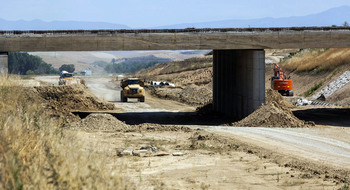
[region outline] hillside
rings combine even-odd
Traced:
[[[150,75],[148,76],[156,75],[160,75],[178,73],[186,71],[197,70],[197,69],[211,67],[212,65],[213,59],[212,61],[212,56],[205,56],[201,57],[198,57],[186,59],[182,61],[176,61],[159,64],[153,67],[146,69],[141,70],[135,74],[142,75]]]
[[[334,25],[341,26],[346,21],[350,22],[350,6],[341,6],[339,7],[332,8],[319,13],[302,16],[297,16],[277,18],[268,17],[264,18],[248,19],[237,19],[219,20],[206,22],[181,23],[170,25],[151,27],[157,29],[170,29],[197,28],[237,28],[260,27],[292,27],[315,26],[330,26]],[[92,22],[70,21],[58,21],[46,22],[38,19],[29,21],[23,20],[12,21],[6,20],[0,18],[0,30],[82,30],[105,29],[131,29],[128,25],[100,22]],[[142,28],[148,28],[147,26]]]
[[[49,22],[43,21],[38,19],[29,21],[23,20],[11,21],[5,20],[0,18],[0,30],[69,30],[77,30],[110,29],[127,29],[131,28],[125,25],[109,23],[105,22],[93,22],[71,21],[53,21]]]
[[[117,64],[126,61],[132,62],[139,61],[144,61],[145,58],[153,56],[153,58],[156,57],[156,59],[168,61],[171,60],[183,60],[188,58],[201,56],[209,51],[205,50],[193,51],[173,51],[167,50],[165,51],[107,51],[83,52],[85,51],[77,52],[30,52],[28,54],[40,56],[43,60],[57,69],[64,64],[74,64],[77,72],[87,69],[92,69],[93,73],[102,74],[106,73],[103,67],[100,66],[105,65],[115,59]],[[100,65],[94,64],[97,62],[101,62],[104,64]]]
[[[155,28],[167,29],[168,28],[175,29],[188,28],[188,27],[193,28],[236,28],[261,27],[292,27],[315,26],[330,26],[334,25],[341,26],[345,21],[349,22],[350,14],[350,6],[340,6],[342,7],[337,7],[315,14],[308,15],[304,16],[299,16],[279,18],[273,18],[269,17],[265,18],[249,19],[236,19],[216,21],[209,22],[193,23],[185,23],[173,25],[161,26]]]
[[[306,49],[296,54],[292,57],[288,58],[281,62],[280,66],[286,70],[289,74],[293,80],[294,85],[294,89],[295,95],[306,96],[306,92],[317,86],[320,86],[312,93],[308,95],[311,96],[320,90],[325,87],[330,83],[335,80],[346,71],[350,71],[350,48],[332,48],[330,49]],[[330,96],[326,101],[343,104],[350,104],[350,99],[347,94],[350,94],[350,87],[349,83],[343,87]],[[269,80],[265,82],[269,84]],[[271,72],[272,75],[272,69]]]
[[[350,49],[305,49],[290,57],[290,53],[298,52],[298,50],[266,50],[266,63],[278,62],[279,58],[284,60],[279,64],[293,80],[293,88],[295,96],[304,96],[307,91],[309,98],[315,93],[326,86],[337,78],[346,71],[350,69]],[[206,56],[204,57],[194,58],[181,61],[175,61],[167,63],[159,64],[153,67],[137,72],[136,75],[144,78],[150,80],[166,81],[174,83],[178,88],[174,89],[164,88],[151,89],[154,96],[177,100],[192,105],[203,105],[212,98],[212,56]],[[349,83],[326,99],[331,103],[345,104],[350,105],[350,99],[348,95],[350,92],[350,83]],[[266,89],[270,89],[270,79],[273,74],[273,65],[267,63],[265,74],[265,83]],[[309,91],[317,85],[320,87],[314,91]]]
[[[53,67],[57,69],[64,64],[71,64],[75,65],[75,68],[76,72],[80,72],[81,70],[90,69],[95,73],[105,73],[103,67],[93,66],[89,63],[92,63],[96,61],[100,61],[109,62],[114,58],[116,59],[123,58],[117,56],[102,52],[31,52],[30,54],[39,56],[40,57],[47,63],[52,65]]]
[[[166,63],[159,64],[153,67],[139,71],[136,75],[149,81],[153,80],[156,81],[165,81],[173,83],[178,87],[176,88],[150,88],[151,94],[158,97],[162,98],[175,100],[181,102],[191,105],[199,106],[208,103],[212,98],[212,55],[199,57],[187,59],[182,61],[174,61]]]

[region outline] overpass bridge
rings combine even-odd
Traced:
[[[156,50],[182,50],[213,49],[213,102],[215,110],[235,118],[240,119],[248,115],[260,106],[265,100],[265,56],[264,49],[309,48],[343,48],[350,47],[350,27],[292,27],[290,28],[215,28],[197,29],[193,28],[160,30],[68,30],[46,31],[0,31],[0,66],[6,70],[8,63],[7,52],[28,51],[26,52],[41,51],[109,51]]]

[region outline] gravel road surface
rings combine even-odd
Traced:
[[[212,126],[203,127],[202,125],[198,127],[209,131],[223,133],[253,145],[267,149],[274,150],[306,159],[335,166],[338,167],[350,169],[350,130],[347,128],[295,128],[291,129],[279,128],[245,127],[234,127]]]

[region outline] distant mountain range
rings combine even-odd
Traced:
[[[313,14],[305,16],[301,16],[278,18],[269,18],[238,20],[239,19],[217,21],[196,23],[187,23],[172,25],[160,26],[151,28],[158,29],[170,29],[195,28],[237,28],[260,27],[291,27],[314,26],[330,26],[334,25],[341,26],[345,21],[350,22],[350,6],[342,6],[340,7],[333,8],[317,14]],[[103,22],[90,22],[68,21],[58,21],[46,22],[41,20],[23,21],[25,20],[13,21],[7,21],[0,18],[0,30],[77,30],[82,29],[82,30],[105,29],[132,29],[129,26],[120,24],[115,24]]]
[[[173,25],[164,26],[156,27],[154,28],[161,29],[165,29],[172,28],[170,29],[192,28],[192,27],[197,28],[238,28],[261,27],[292,27],[315,26],[330,26],[335,25],[340,26],[346,21],[350,21],[350,6],[340,6],[342,7],[333,8],[323,12],[317,14],[313,14],[305,16],[300,16],[280,18],[263,18],[259,19],[239,20],[226,20],[209,22],[195,23],[188,23]]]
[[[23,21],[25,20],[12,21],[8,21],[1,19],[0,20],[0,30],[83,30],[104,29],[131,29],[128,26],[120,24],[115,24],[104,22],[90,22],[70,21],[58,21],[46,22],[41,20]]]

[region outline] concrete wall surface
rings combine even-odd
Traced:
[[[259,28],[237,29],[232,28],[218,29],[198,29],[166,30],[117,30],[75,31],[0,31],[0,52],[33,51],[90,51],[135,50],[170,50],[215,49],[273,49],[296,48],[341,48],[350,47],[350,27],[326,27],[320,28],[316,27],[314,28]]]
[[[0,51],[0,74],[3,74],[8,73],[8,53],[1,53]]]
[[[238,120],[247,116],[259,107],[263,103],[265,102],[265,54],[264,50],[214,50],[213,55],[213,102],[214,110],[220,113],[222,113],[234,119]]]

